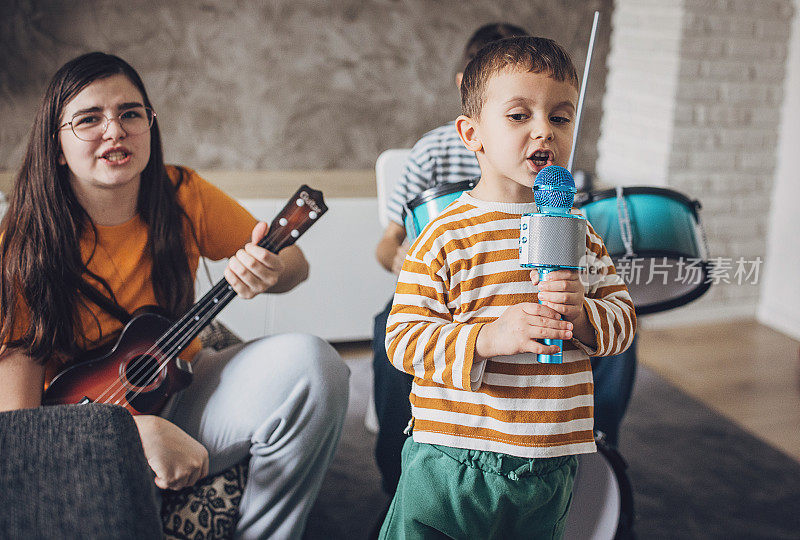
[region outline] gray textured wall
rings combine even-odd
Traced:
[[[519,24],[534,33],[554,38],[568,49],[582,74],[594,9],[601,9],[602,15],[583,116],[576,167],[594,171],[609,42],[612,0],[486,0],[482,1],[388,0],[278,0],[269,2],[176,0],[115,2],[108,0],[60,1],[0,0],[0,169],[18,169],[33,114],[49,77],[68,59],[90,50],[101,50],[122,56],[141,73],[158,114],[168,161],[206,169],[370,169],[382,149],[410,146],[424,132],[457,116],[460,102],[453,79],[464,43],[473,30],[483,23],[505,20]]]

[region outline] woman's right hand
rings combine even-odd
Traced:
[[[156,475],[155,484],[162,489],[178,490],[193,485],[200,479],[208,475],[209,469],[209,459],[208,452],[205,447],[174,424],[158,416],[146,415],[133,416],[141,438],[145,456],[151,468]]]

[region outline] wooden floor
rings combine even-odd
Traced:
[[[644,327],[639,330],[638,359],[666,379],[763,440],[800,461],[800,342],[753,321],[739,322],[656,330]]]
[[[800,342],[753,321],[735,322],[656,330],[645,327],[639,329],[638,361],[651,368],[667,380],[768,443],[800,461]],[[337,348],[345,359],[371,354],[368,342],[338,344]]]

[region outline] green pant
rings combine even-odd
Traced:
[[[379,539],[423,539],[446,538],[463,539],[558,538],[562,536],[571,499],[577,460],[575,456],[528,459],[491,452],[461,449],[415,442],[409,437],[402,450],[402,471],[398,487],[381,530]]]

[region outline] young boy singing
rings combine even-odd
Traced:
[[[463,113],[455,122],[463,145],[476,153],[482,174],[477,187],[463,195],[428,225],[408,252],[400,274],[387,327],[387,352],[393,366],[415,376],[411,393],[413,436],[404,444],[401,479],[381,531],[381,538],[557,538],[562,535],[579,454],[596,451],[593,435],[593,385],[589,356],[617,355],[629,346],[637,326],[632,301],[600,238],[589,225],[586,241],[586,258],[591,284],[574,271],[554,271],[540,284],[537,273],[520,268],[518,257],[519,222],[523,214],[536,211],[532,189],[536,175],[545,165],[566,165],[571,150],[578,93],[577,73],[567,53],[550,39],[517,36],[485,46],[466,67],[461,87]],[[539,364],[536,355],[558,353],[558,347],[541,344],[542,338],[564,339],[563,364]]]

